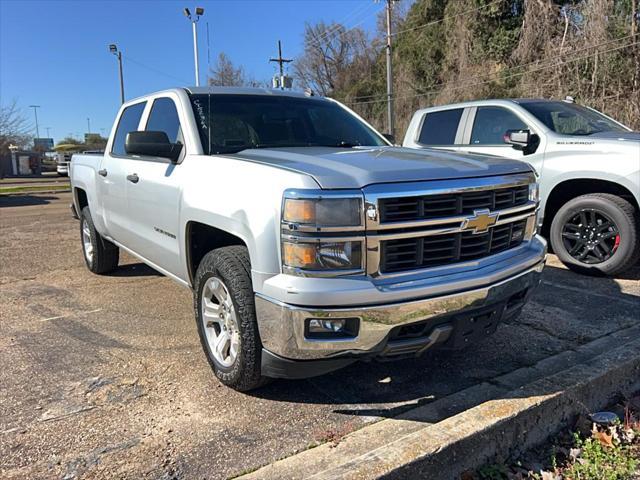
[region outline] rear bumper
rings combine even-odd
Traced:
[[[297,378],[322,374],[361,359],[376,357],[388,358],[409,355],[418,355],[436,346],[457,348],[493,333],[500,321],[516,317],[540,281],[545,259],[544,252],[533,265],[518,273],[484,287],[423,299],[381,305],[333,308],[312,308],[290,305],[256,295],[256,309],[261,338],[265,351],[263,355],[263,373],[268,376]],[[357,318],[359,325],[357,335],[352,338],[326,340],[310,339],[305,337],[305,326],[310,318],[322,319]]]

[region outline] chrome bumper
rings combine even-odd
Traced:
[[[311,360],[378,355],[387,355],[391,344],[390,335],[398,327],[433,320],[432,324],[426,325],[420,353],[438,343],[445,343],[453,328],[437,330],[457,315],[481,310],[485,307],[494,306],[499,310],[498,320],[515,312],[508,312],[510,299],[519,298],[521,307],[539,283],[545,260],[544,253],[532,267],[490,285],[461,292],[406,302],[371,306],[334,308],[309,308],[291,305],[256,294],[256,310],[262,343],[265,349],[281,357],[296,360]],[[311,318],[359,318],[359,331],[355,338],[327,340],[309,339],[305,337],[305,322]]]

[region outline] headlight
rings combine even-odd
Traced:
[[[362,225],[362,207],[360,198],[321,198],[286,198],[284,202],[283,215],[283,222],[319,227],[353,227]]]
[[[362,241],[332,241],[329,237],[328,239],[309,242],[299,239],[295,241],[283,239],[282,246],[282,253],[283,265],[286,267],[308,270],[358,270],[362,269]]]
[[[529,200],[537,203],[539,200],[539,184],[537,182],[529,184]]]

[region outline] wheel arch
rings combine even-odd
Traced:
[[[545,203],[543,231],[543,235],[548,238],[552,221],[560,208],[567,202],[572,199],[582,195],[594,193],[607,193],[615,195],[625,199],[631,203],[638,212],[639,208],[638,201],[632,192],[627,188],[619,183],[613,181],[593,178],[578,178],[565,180],[556,184],[549,194]]]
[[[84,189],[75,186],[74,191],[74,200],[78,214],[80,214],[83,208],[89,205],[87,193]]]
[[[193,285],[197,269],[202,259],[209,251],[226,246],[239,245],[249,248],[247,244],[243,239],[236,235],[219,228],[203,223],[196,221],[190,221],[186,223],[185,238],[185,248],[189,283]]]

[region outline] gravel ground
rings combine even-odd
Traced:
[[[566,270],[551,256],[541,287],[516,323],[501,326],[493,337],[460,352],[434,352],[417,360],[392,363],[360,363],[322,377],[300,381],[279,381],[251,394],[241,394],[221,386],[211,372],[198,342],[190,292],[125,254],[119,270],[107,276],[93,276],[83,264],[77,223],[69,215],[70,194],[10,196],[0,199],[0,478],[226,478],[258,467],[374,421],[445,396],[593,340],[605,334],[640,323],[640,268],[619,279],[581,277]]]

